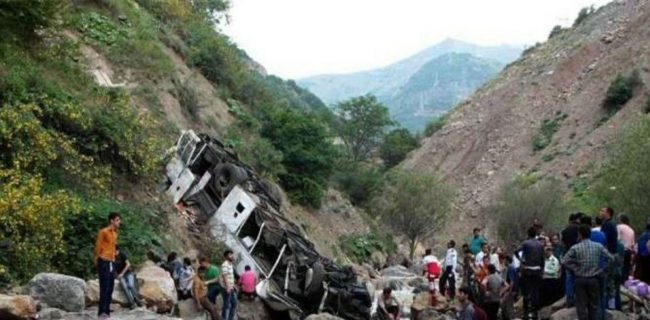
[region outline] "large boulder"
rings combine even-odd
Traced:
[[[240,299],[237,308],[237,320],[270,320],[271,318],[266,307],[262,301],[258,299],[251,301],[244,299]]]
[[[55,320],[64,319],[66,316],[66,312],[62,310],[55,308],[44,308],[38,312],[38,319],[41,320]]]
[[[142,308],[138,308],[133,310],[122,310],[110,313],[113,319],[126,320],[183,320],[185,319],[176,318],[158,314],[152,311]],[[65,316],[65,320],[81,320],[96,319],[96,310],[94,311],[87,310],[87,311],[75,313],[67,313]]]
[[[430,308],[431,309],[427,309],[417,312],[419,313],[413,314],[412,315],[412,319],[417,320],[451,320],[455,319],[455,317],[435,310]]]
[[[397,266],[392,266],[384,269],[380,271],[381,276],[386,278],[390,277],[391,278],[411,278],[416,277],[418,276],[414,273],[410,271],[405,267],[401,265],[395,265]]]
[[[167,271],[157,266],[149,266],[140,269],[137,274],[137,279],[140,284],[139,292],[140,296],[144,301],[148,307],[155,308],[160,313],[168,312],[177,301],[177,294],[175,289],[175,285],[173,280]]]
[[[559,310],[555,312],[550,316],[550,320],[571,320],[578,319],[576,308],[565,308]]]
[[[307,317],[305,320],[345,320],[342,318],[340,318],[327,313],[323,313],[319,314],[313,314]]]
[[[40,273],[30,280],[28,284],[30,295],[34,298],[46,304],[51,307],[73,312],[78,311],[82,311],[85,307],[85,289],[86,285],[83,280],[75,277],[52,273]]]
[[[99,300],[99,281],[96,279],[86,281],[86,286],[85,295],[86,305],[94,305],[98,304]],[[116,303],[124,306],[128,306],[129,302],[123,290],[121,285],[117,279],[114,283],[114,288],[112,296],[112,303]]]
[[[10,319],[14,318],[19,319],[26,319],[31,317],[36,314],[36,303],[32,297],[25,295],[12,296],[0,294],[0,319]]]

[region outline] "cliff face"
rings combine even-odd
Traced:
[[[612,80],[619,74],[627,75],[637,69],[644,83],[650,83],[650,6],[646,0],[615,1],[591,14],[578,25],[554,35],[545,43],[527,50],[520,59],[510,65],[498,76],[456,107],[443,128],[422,142],[422,146],[411,154],[403,165],[408,168],[425,172],[436,172],[456,187],[456,218],[449,222],[447,233],[461,232],[469,234],[470,226],[485,225],[491,218],[486,209],[500,187],[516,175],[534,173],[540,176],[554,176],[565,182],[567,186],[576,178],[600,162],[606,145],[624,125],[642,115],[648,92],[647,85],[639,89],[631,100],[617,113],[609,118],[601,103]],[[540,136],[548,126],[552,127],[547,144],[538,145]]]

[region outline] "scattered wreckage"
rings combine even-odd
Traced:
[[[256,287],[257,295],[275,312],[284,314],[284,319],[300,319],[317,312],[326,312],[352,320],[370,319],[372,299],[365,285],[357,283],[355,273],[349,268],[343,268],[318,253],[313,244],[302,235],[299,228],[282,214],[282,198],[277,185],[259,178],[251,168],[243,163],[218,140],[204,134],[195,134],[192,130],[183,131],[173,150],[173,156],[167,165],[167,192],[175,203],[191,208],[196,213],[198,222],[205,224],[215,238],[220,239],[236,253],[235,269],[238,274],[242,273],[246,265],[251,266],[261,280]]]

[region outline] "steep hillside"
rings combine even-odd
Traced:
[[[308,89],[319,97],[327,104],[331,105],[351,97],[370,93],[378,97],[380,101],[387,103],[393,100],[400,91],[408,90],[406,86],[410,78],[424,66],[431,61],[443,55],[451,53],[467,53],[476,57],[498,62],[504,65],[512,61],[518,57],[521,51],[519,47],[505,46],[483,47],[451,39],[447,39],[412,56],[385,67],[378,69],[347,74],[333,75],[321,75],[298,80],[298,84]],[[401,114],[400,105],[390,105],[392,114]]]
[[[271,179],[278,177],[264,170],[279,162],[283,172],[295,173],[294,190],[301,190],[301,183],[311,183],[314,198],[320,201],[324,192],[303,172],[296,172],[290,165],[306,165],[294,159],[310,147],[316,149],[312,162],[317,161],[323,145],[334,149],[327,137],[327,127],[316,115],[326,115],[327,109],[319,99],[293,82],[270,76],[215,28],[228,6],[226,1],[198,1],[194,2],[130,0],[54,0],[34,2],[2,2],[0,8],[0,183],[0,291],[7,285],[28,280],[36,273],[47,270],[83,277],[95,276],[91,261],[93,240],[111,210],[121,212],[123,221],[119,240],[135,265],[140,264],[149,250],[159,254],[171,251],[186,252],[195,247],[209,255],[219,248],[202,234],[191,232],[192,222],[184,220],[170,203],[159,184],[169,148],[176,141],[180,129],[190,129],[229,139],[229,144],[245,158],[259,161],[250,165],[267,165],[258,171]],[[293,149],[280,151],[275,147],[304,137],[312,139],[304,145],[289,144]],[[277,133],[274,137],[261,138],[261,126],[266,132]],[[299,213],[315,212],[295,205]],[[296,123],[302,124],[299,128],[288,127]],[[287,121],[274,121],[275,116]]]
[[[555,34],[545,43],[527,50],[519,60],[509,66],[495,79],[480,89],[465,102],[457,106],[442,129],[423,141],[423,145],[405,161],[404,166],[415,170],[439,172],[448,181],[456,186],[456,219],[451,220],[445,234],[468,234],[471,226],[488,224],[491,218],[487,209],[498,188],[518,174],[531,174],[557,177],[567,186],[577,178],[589,173],[591,168],[602,160],[605,146],[625,124],[641,116],[646,102],[650,80],[650,4],[643,0],[616,1],[599,9],[574,27]],[[617,75],[628,75],[637,69],[645,85],[617,113],[610,117],[602,106],[608,88]]]
[[[414,74],[408,80],[386,103],[392,113],[394,119],[407,128],[420,132],[432,118],[443,114],[456,104],[466,97],[496,74],[503,67],[501,63],[476,57],[470,54],[449,53],[435,58],[424,65]]]

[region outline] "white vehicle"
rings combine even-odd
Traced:
[[[348,319],[370,319],[371,299],[365,286],[357,283],[355,274],[349,269],[343,269],[318,253],[311,242],[305,239],[298,227],[281,214],[282,196],[275,184],[261,180],[251,168],[240,162],[235,154],[227,150],[221,142],[206,135],[198,135],[190,130],[183,132],[173,150],[173,156],[167,165],[168,194],[175,204],[182,204],[197,211],[199,223],[205,223],[214,237],[223,241],[235,254],[235,271],[240,275],[246,265],[251,266],[261,280],[256,289],[257,293],[272,310],[283,313],[285,318],[298,319],[320,311],[337,314]]]

